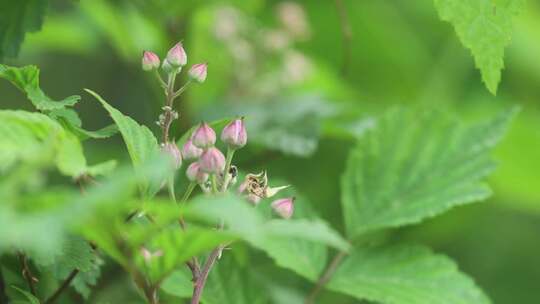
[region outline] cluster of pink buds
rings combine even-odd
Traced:
[[[236,177],[236,173],[232,174],[234,167],[230,164],[233,152],[246,144],[247,140],[247,133],[242,119],[236,119],[227,125],[223,130],[220,139],[227,144],[229,149],[227,154],[231,156],[227,160],[221,151],[215,146],[216,140],[216,133],[206,122],[201,123],[186,142],[182,148],[182,156],[186,159],[194,162],[187,169],[186,174],[189,180],[197,183],[203,186],[211,175],[217,175],[219,184],[222,188],[226,189],[231,181]]]
[[[174,141],[169,141],[169,130],[173,121],[179,117],[179,113],[173,110],[173,105],[174,101],[187,87],[191,81],[201,83],[206,80],[207,72],[207,63],[194,64],[188,72],[189,80],[184,85],[177,90],[175,86],[176,75],[181,72],[182,68],[187,64],[187,55],[181,42],[178,42],[168,51],[165,59],[161,62],[159,56],[153,52],[144,50],[142,58],[142,69],[145,71],[154,71],[164,90],[166,97],[166,104],[162,107],[163,113],[159,115],[157,123],[163,131],[163,141],[161,145],[161,149],[164,154],[169,155],[172,159],[176,169],[180,168],[182,161],[182,157],[188,160],[197,159],[203,154],[203,150],[193,145],[186,150],[186,146],[181,153]],[[162,77],[159,72],[160,65],[163,72],[167,73],[166,82]],[[204,179],[204,175],[196,177],[199,181]],[[214,135],[214,143],[215,141],[215,133]]]
[[[173,110],[174,99],[180,95],[192,81],[199,83],[205,82],[207,75],[207,63],[194,64],[188,72],[189,80],[179,89],[175,90],[175,77],[187,63],[187,55],[180,41],[170,49],[162,63],[155,53],[148,51],[143,51],[142,64],[143,70],[155,72],[164,90],[166,97],[166,103],[157,123],[163,130],[162,152],[171,158],[173,166],[177,169],[181,167],[183,160],[190,163],[186,170],[186,175],[193,187],[198,184],[204,192],[223,192],[229,189],[229,185],[235,185],[237,174],[237,168],[231,163],[235,151],[245,146],[247,142],[247,134],[243,117],[235,119],[223,128],[220,139],[227,147],[226,157],[216,146],[216,133],[207,123],[203,122],[198,126],[180,150],[174,142],[169,139],[169,129],[173,120],[178,118],[179,114]],[[250,202],[256,205],[264,198],[270,198],[289,186],[269,187],[267,174],[264,172],[259,174],[248,174],[238,190]],[[294,211],[294,198],[282,198],[273,202],[271,206],[278,215],[287,219],[291,217]],[[159,73],[160,65],[163,72],[168,74],[166,83]],[[153,255],[147,251],[143,251],[143,255],[149,260]]]
[[[168,52],[165,59],[161,62],[159,56],[153,52],[144,50],[142,58],[142,69],[145,71],[157,71],[161,65],[162,70],[167,73],[179,73],[183,67],[187,64],[187,55],[181,42],[177,42]],[[206,80],[208,63],[198,63],[200,64],[195,64],[189,69],[188,75],[191,80],[201,83]]]

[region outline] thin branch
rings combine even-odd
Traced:
[[[204,266],[202,271],[199,277],[195,283],[191,304],[199,304],[202,294],[205,285],[210,271],[220,255],[222,250],[223,250],[223,246],[219,246],[213,250],[210,255]]]
[[[348,254],[345,252],[339,252],[332,260],[321,277],[319,279],[314,288],[310,293],[306,299],[304,304],[313,304],[316,298],[319,293],[328,282],[344,258]]]
[[[48,304],[50,304],[55,302],[62,293],[63,292],[67,289],[76,276],[78,275],[79,271],[78,269],[74,269],[53,294],[43,303]]]
[[[346,76],[348,73],[351,60],[351,56],[352,54],[351,50],[352,46],[351,44],[353,35],[351,26],[347,11],[342,0],[335,0],[335,5],[339,16],[340,22],[341,31],[342,39],[343,57],[342,68],[342,75]]]
[[[32,295],[37,296],[36,288],[35,287],[34,283],[39,281],[38,280],[32,273],[29,267],[26,255],[24,253],[20,252],[17,254],[21,264],[22,270],[22,274],[26,281]]]

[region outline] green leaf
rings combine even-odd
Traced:
[[[492,94],[496,94],[498,83],[500,82],[501,72],[504,66],[503,60],[505,47],[509,45],[511,39],[513,18],[520,13],[524,4],[525,0],[434,0],[436,8],[441,19],[449,22],[453,25],[460,40],[465,47],[469,49],[474,57],[476,66],[481,72],[482,78],[488,89]]]
[[[157,155],[159,150],[158,144],[156,139],[150,130],[145,126],[139,125],[136,121],[129,117],[124,115],[118,110],[111,106],[96,93],[90,90],[86,89],[84,90],[96,98],[103,106],[107,110],[118,127],[126,145],[135,170],[143,182],[141,184],[141,192],[146,193],[151,182],[142,174],[140,169],[143,164]]]
[[[56,163],[61,173],[74,177],[80,176],[86,169],[86,162],[81,145],[77,138],[71,133],[67,132],[55,121],[43,114],[19,111],[4,110],[0,112],[0,158],[2,161],[1,167],[6,167],[18,160],[23,160],[36,159],[46,157],[54,158]]]
[[[36,108],[41,111],[49,111],[63,109],[68,106],[73,106],[80,100],[80,96],[74,95],[59,101],[52,100],[39,88],[39,69],[35,66],[25,66],[21,68],[12,67],[0,64],[0,78],[3,78],[9,81],[23,92],[25,92],[28,98]]]
[[[486,304],[491,302],[469,277],[459,271],[454,262],[444,256],[434,254],[426,247],[401,245],[397,246],[366,248],[355,248],[337,269],[328,285],[330,289],[350,295],[359,299],[388,304]]]
[[[77,136],[81,140],[85,140],[90,138],[97,139],[107,138],[112,136],[116,134],[118,130],[117,126],[113,124],[105,127],[101,129],[94,131],[89,131],[82,128],[82,122],[79,117],[76,111],[72,109],[65,108],[53,110],[47,114],[58,121],[67,129]]]
[[[418,112],[396,109],[390,111],[379,120],[376,127],[365,134],[359,141],[350,154],[345,172],[342,178],[342,195],[343,211],[348,235],[353,238],[368,231],[417,223],[428,217],[433,217],[455,206],[486,199],[491,193],[490,188],[481,181],[494,170],[495,165],[490,156],[490,152],[503,135],[516,110],[507,111],[489,121],[469,126],[454,120],[438,112]]]
[[[47,8],[48,2],[47,0],[22,0],[18,1],[0,1],[0,59],[7,56],[14,57],[18,54],[19,50],[27,32],[34,32],[40,30],[42,25],[44,16]]]
[[[269,303],[268,293],[250,273],[246,269],[234,262],[233,256],[225,254],[216,264],[210,275],[202,296],[204,304],[260,304]]]
[[[40,302],[38,298],[37,298],[29,292],[15,286],[11,286],[12,288],[16,290],[20,293],[25,296],[28,301],[28,303],[33,304],[40,304]]]

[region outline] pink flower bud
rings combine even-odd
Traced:
[[[183,159],[188,160],[193,160],[197,159],[202,155],[203,151],[203,150],[197,147],[193,144],[192,139],[188,139],[184,145],[183,146],[182,151],[182,155]]]
[[[163,152],[171,158],[176,169],[180,168],[180,167],[182,163],[182,157],[180,152],[176,144],[172,143],[167,143],[163,145],[162,146],[162,152]]]
[[[199,160],[200,169],[204,172],[214,174],[218,174],[224,171],[225,163],[225,158],[223,154],[215,147],[211,147],[204,151]]]
[[[271,206],[276,213],[282,217],[286,219],[288,219],[292,217],[294,210],[294,203],[295,199],[294,197],[292,198],[278,199],[271,204]]]
[[[206,63],[202,63],[200,64],[196,64],[191,67],[188,74],[191,79],[195,81],[200,83],[204,82],[207,76],[207,65]]]
[[[159,68],[160,62],[160,60],[158,56],[154,53],[150,51],[145,51],[143,52],[142,63],[142,69],[145,71],[150,71]]]
[[[246,145],[247,139],[247,133],[244,124],[243,119],[236,119],[227,125],[223,130],[221,135],[221,139],[224,143],[228,144],[230,148],[235,149],[241,148]]]
[[[174,67],[181,67],[187,64],[187,56],[185,51],[181,43],[182,42],[179,42],[175,45],[168,51],[166,59],[167,59],[168,63]]]
[[[203,149],[205,149],[214,145],[216,141],[216,136],[215,132],[209,125],[204,122],[202,122],[199,127],[195,130],[192,136],[192,143],[197,147]]]
[[[198,184],[202,184],[206,182],[208,180],[209,174],[205,173],[200,170],[200,165],[198,162],[194,162],[187,168],[186,173],[187,178],[192,182],[197,182]]]

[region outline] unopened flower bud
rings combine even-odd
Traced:
[[[236,119],[227,125],[223,130],[221,135],[221,139],[224,143],[228,144],[230,148],[235,149],[241,148],[246,145],[247,139],[247,134],[243,119]]]
[[[206,63],[202,63],[200,64],[196,64],[191,67],[188,74],[191,79],[197,82],[201,83],[205,81],[207,76],[207,65]]]
[[[179,169],[182,163],[182,158],[181,153],[176,144],[172,143],[167,143],[163,145],[162,146],[162,151],[171,158],[176,169]]]
[[[160,64],[160,60],[158,56],[154,53],[150,51],[145,51],[143,52],[142,63],[142,69],[145,71],[150,71],[159,68]]]
[[[168,51],[166,59],[167,59],[168,63],[174,67],[181,67],[187,64],[187,56],[185,51],[181,43],[182,42],[179,42],[175,45]]]
[[[188,160],[193,160],[197,159],[202,155],[203,151],[203,149],[197,147],[193,144],[192,139],[188,139],[185,144],[184,144],[181,152],[183,159]]]
[[[215,132],[209,125],[204,122],[202,122],[199,127],[195,130],[192,136],[192,142],[195,146],[199,148],[204,149],[208,148],[214,145],[216,141],[216,136]]]
[[[294,203],[295,199],[294,197],[292,198],[278,199],[271,204],[271,206],[276,213],[283,218],[288,219],[292,217],[294,210]]]
[[[200,169],[204,172],[214,174],[218,174],[224,171],[225,163],[225,158],[223,154],[215,147],[211,147],[204,151],[199,160]]]
[[[199,184],[204,184],[208,179],[209,175],[206,173],[201,171],[200,169],[200,165],[198,162],[194,162],[187,168],[186,173],[187,178],[192,182],[196,182]]]

